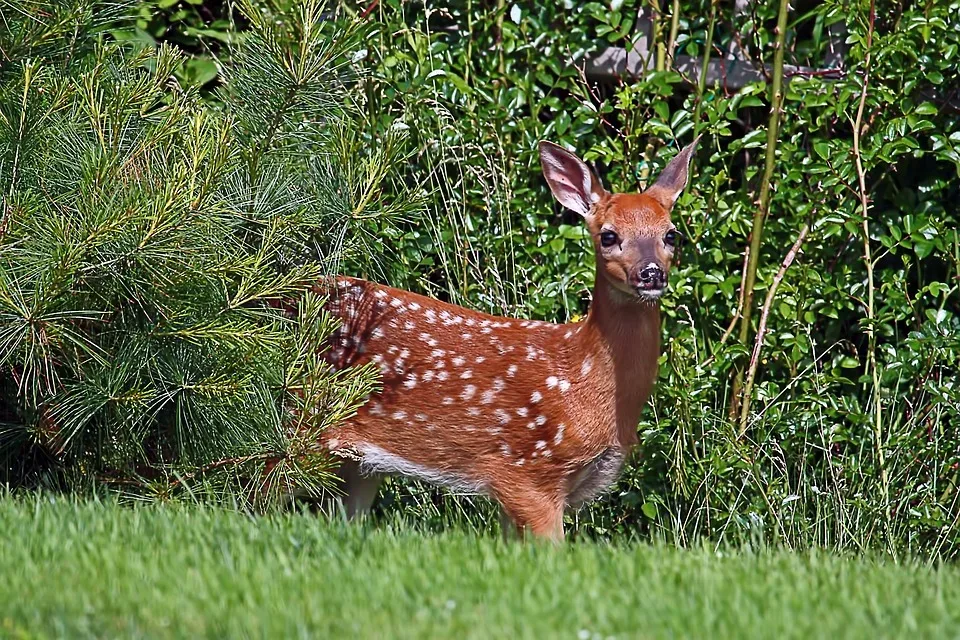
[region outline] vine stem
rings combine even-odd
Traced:
[[[873,433],[879,471],[885,521],[885,531],[888,543],[892,545],[890,515],[889,484],[883,441],[882,416],[882,408],[879,373],[876,356],[876,322],[874,268],[870,240],[869,211],[869,198],[867,192],[865,171],[862,163],[861,140],[863,121],[871,68],[872,41],[875,23],[875,0],[870,1],[863,82],[857,113],[853,125],[853,150],[859,186],[859,197],[862,220],[863,258],[867,274],[868,295],[866,304],[868,349],[867,354],[873,389]]]
[[[776,34],[774,64],[771,92],[771,98],[765,154],[765,163],[757,209],[754,214],[750,237],[749,256],[744,283],[743,307],[739,335],[739,341],[746,346],[748,341],[754,294],[764,222],[769,213],[772,196],[771,184],[776,160],[776,153],[783,98],[784,58],[789,0],[780,0]],[[735,421],[739,413],[743,376],[742,364],[737,368],[731,396],[730,419]]]
[[[699,134],[701,126],[701,119],[707,75],[711,57],[713,44],[713,37],[716,21],[718,0],[711,1],[711,9],[707,28],[700,74],[698,79],[697,90],[697,102],[695,109],[693,121],[695,135]]]

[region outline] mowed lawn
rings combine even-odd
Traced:
[[[960,632],[960,570],[954,566],[931,567],[872,559],[840,558],[826,554],[760,553],[678,549],[642,544],[577,543],[555,548],[454,532],[430,535],[386,527],[348,526],[307,515],[254,518],[231,512],[187,507],[128,508],[106,503],[8,497],[0,501],[0,608],[0,637],[152,637],[579,638],[957,637]]]

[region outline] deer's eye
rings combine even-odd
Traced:
[[[611,247],[619,242],[619,237],[615,232],[608,230],[601,232],[600,237],[601,246],[607,248]]]
[[[674,247],[681,243],[684,237],[682,233],[672,229],[666,233],[663,239],[665,244],[670,247]]]

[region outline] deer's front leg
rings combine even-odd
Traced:
[[[506,519],[512,522],[517,531],[521,533],[528,529],[535,537],[559,543],[564,540],[563,520],[564,510],[564,502],[561,497],[550,495],[534,488],[522,488],[512,487],[508,490],[495,492],[504,514],[503,520],[505,536],[508,530]]]

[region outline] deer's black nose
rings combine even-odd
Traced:
[[[664,288],[666,281],[666,277],[662,268],[656,264],[650,263],[639,271],[637,278],[637,287],[645,290],[660,289]]]

